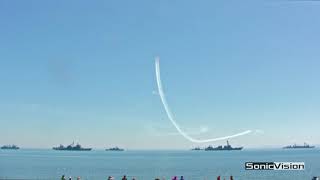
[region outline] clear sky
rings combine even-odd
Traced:
[[[320,52],[320,2],[274,0],[270,1],[185,1],[181,0],[143,1],[40,1],[17,1],[1,0],[0,8],[0,144],[14,143],[24,147],[50,148],[61,143],[66,144],[76,141],[85,146],[103,148],[116,145],[133,149],[180,149],[196,146],[177,134],[167,117],[157,92],[154,64],[155,56],[161,57],[161,74],[166,95],[176,119],[185,131],[197,138],[211,138],[230,134],[249,129],[260,131],[231,140],[231,144],[249,147],[276,146],[307,142],[320,145],[320,86],[319,82]]]

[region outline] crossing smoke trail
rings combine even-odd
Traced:
[[[161,100],[167,115],[169,119],[179,133],[186,139],[194,143],[205,143],[217,141],[222,140],[229,139],[244,135],[253,132],[250,130],[248,130],[240,133],[227,136],[200,140],[201,139],[196,139],[190,136],[180,128],[180,127],[176,122],[173,117],[173,115],[169,107],[165,97],[160,76],[160,61],[159,57],[156,57],[155,60],[156,77],[159,94]]]

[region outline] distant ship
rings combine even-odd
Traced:
[[[309,144],[305,143],[303,144],[305,145],[296,145],[296,144],[283,147],[285,149],[297,149],[308,148],[306,149],[311,148],[315,148],[315,146],[310,146]]]
[[[114,148],[109,148],[105,150],[107,151],[124,151],[124,149],[117,147],[112,147]]]
[[[227,140],[227,145],[223,146],[216,146],[218,147],[209,146],[204,149],[206,151],[224,151],[237,150],[241,150],[244,148],[242,147],[236,147],[234,148],[230,145],[228,141]]]
[[[53,147],[53,150],[58,150],[73,151],[90,151],[93,149],[91,148],[85,148],[81,147],[81,146],[80,144],[74,145],[74,143],[73,143],[69,145],[65,147],[66,146],[61,145],[58,147]]]
[[[20,149],[18,146],[14,145],[5,145],[1,147],[1,149],[5,149],[8,150],[6,149],[11,150],[16,150]]]
[[[199,147],[196,147],[190,150],[195,151],[197,151],[204,150]]]

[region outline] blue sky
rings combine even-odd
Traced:
[[[133,149],[180,149],[196,146],[177,134],[167,118],[159,97],[153,92],[157,90],[154,66],[154,58],[158,55],[161,59],[161,74],[167,98],[176,119],[183,128],[198,138],[211,138],[230,134],[249,129],[262,131],[264,133],[254,133],[231,140],[233,144],[249,147],[276,146],[306,142],[319,144],[320,108],[319,84],[320,30],[320,2],[260,1],[167,1],[96,1],[92,2],[76,1],[0,1],[0,81],[1,87],[0,100],[0,144],[15,143],[24,147],[49,148],[60,143],[67,144],[74,140],[84,145],[101,148],[116,145]],[[202,129],[208,130],[200,134],[196,134]],[[213,145],[221,144],[225,142],[217,142]]]

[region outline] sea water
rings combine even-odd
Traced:
[[[226,151],[216,151],[212,152],[198,151],[138,151],[110,152],[99,150],[95,150],[87,152],[43,150],[22,150],[0,150],[0,179],[60,179],[63,174],[67,177],[72,176],[73,180],[80,176],[82,180],[100,180],[107,179],[108,176],[113,176],[117,179],[121,179],[122,175],[127,175],[129,180],[133,177],[143,180],[151,180],[156,177],[169,179],[173,176],[184,176],[186,180],[215,180],[219,175],[223,178],[229,179],[231,174],[235,180],[311,180],[313,176],[320,176],[320,149],[290,150],[278,149],[270,150],[258,150]],[[305,162],[305,170],[301,171],[252,171],[245,170],[245,163],[250,161],[261,162]]]

